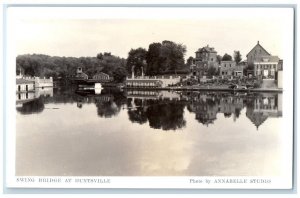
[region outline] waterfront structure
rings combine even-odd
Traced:
[[[132,77],[134,78],[127,77],[125,83],[127,87],[145,87],[160,88],[167,87],[173,85],[174,85],[180,82],[181,77],[176,75],[174,76],[170,75],[170,76],[165,75],[163,76],[146,76]]]
[[[252,64],[256,61],[260,60],[262,56],[271,56],[271,54],[264,49],[260,44],[259,41],[257,43],[250,51],[246,56],[247,57],[247,61],[248,65],[251,64]]]
[[[76,71],[76,76],[74,76],[78,79],[85,79],[83,80],[88,79],[88,75],[83,72],[82,67],[78,67]]]
[[[113,80],[112,77],[111,78],[108,74],[101,72],[96,74],[92,77],[92,79],[97,80],[99,80],[103,82],[109,82]]]
[[[16,80],[17,90],[15,91],[19,92],[23,92],[34,91],[34,82],[35,84],[34,80],[33,80],[30,78],[17,78]]]
[[[276,79],[275,78],[276,73],[278,70],[278,66],[279,60],[280,60],[278,56],[260,56],[262,57],[258,58],[253,62],[254,66],[254,75],[257,76],[264,78]]]
[[[209,67],[213,67],[217,69],[218,69],[217,52],[213,47],[209,47],[209,45],[206,46],[201,48],[200,48],[195,52],[196,56],[193,63],[190,67],[191,76],[194,78],[198,78],[199,79],[205,76],[207,76]]]
[[[50,77],[48,79],[44,77],[45,78],[34,77],[35,84],[35,88],[40,88],[49,87],[53,87],[53,79],[54,78]]]
[[[133,68],[131,77],[126,77],[126,82],[125,80],[126,87],[134,87],[153,88],[161,88],[170,86],[179,83],[181,79],[180,76],[176,75],[174,76],[170,75],[154,76],[145,76],[143,72],[143,67],[142,70],[142,75],[140,76],[135,76]]]
[[[17,68],[16,83],[16,102],[24,102],[37,98],[37,89],[40,88],[49,87],[53,87],[53,80],[51,76],[49,79],[36,77],[28,77],[24,75],[24,69],[20,67]]]
[[[16,100],[17,102],[22,101],[27,101],[35,98],[35,95],[34,91],[35,89],[34,84],[34,80],[29,79],[17,78],[16,81]]]

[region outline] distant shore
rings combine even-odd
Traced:
[[[238,92],[283,92],[283,89],[279,88],[260,88],[242,89],[234,89],[223,87],[204,86],[183,86],[179,87],[163,87],[159,88],[155,87],[123,87],[126,89],[130,89],[149,90],[166,90],[185,91],[228,91],[233,92],[231,91]]]

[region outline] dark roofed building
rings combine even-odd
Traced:
[[[253,61],[257,61],[263,56],[270,56],[271,54],[264,49],[260,44],[259,41],[257,43],[247,55],[246,54],[247,59],[247,63],[249,64],[255,62]]]
[[[108,82],[113,80],[112,77],[111,78],[108,74],[101,72],[96,74],[93,76],[94,81],[95,80],[100,80],[104,82]]]
[[[209,47],[209,45],[206,46],[198,49],[199,50],[194,53],[196,53],[196,57],[195,59],[196,63],[200,61],[202,62],[207,61],[212,62],[216,62],[217,60],[217,53],[214,49],[213,47]]]
[[[76,78],[79,79],[88,79],[88,75],[86,74],[82,71],[82,67],[78,67],[76,73]]]
[[[194,60],[194,64],[191,65],[190,69],[191,75],[197,78],[200,78],[207,75],[208,73],[208,69],[209,67],[213,67],[217,70],[218,68],[217,53],[213,47],[209,47],[209,45],[206,46],[201,48],[200,47],[196,53],[195,51],[196,57]]]

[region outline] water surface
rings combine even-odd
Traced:
[[[105,89],[96,94],[92,91],[78,91],[69,87],[63,88],[37,90],[34,97],[27,100],[23,98],[17,102],[16,163],[16,175],[21,176],[144,176],[273,176],[281,174],[281,152],[280,136],[282,132],[282,94],[272,93],[261,93],[191,92],[146,91],[131,90],[125,91],[110,89]]]

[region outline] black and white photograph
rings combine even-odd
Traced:
[[[293,108],[294,8],[249,7],[225,7],[151,8],[93,7],[10,7],[7,12],[8,61],[7,78],[10,83],[7,110],[10,133],[6,132],[7,150],[7,183],[12,187],[59,187],[108,188],[195,188],[292,189],[293,139]]]

